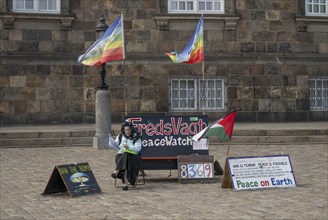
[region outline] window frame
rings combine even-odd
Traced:
[[[309,93],[310,107],[310,111],[327,111],[328,109],[328,77],[311,77],[309,81]],[[311,87],[311,83],[314,83],[314,87]],[[318,82],[321,82],[321,86],[318,85]],[[321,100],[321,104],[317,103]],[[325,88],[325,84],[326,82],[326,86]]]
[[[208,2],[212,2],[213,3],[218,2],[220,5],[220,9],[218,10],[214,10],[214,3],[213,5],[213,10],[200,10],[199,8],[199,4],[200,0],[168,0],[168,5],[167,10],[169,14],[224,14],[225,12],[225,0],[201,0],[201,2]],[[192,2],[193,4],[193,10],[189,10],[186,8],[185,10],[181,10],[177,9],[178,10],[172,10],[171,8],[172,2],[178,2],[178,6],[179,4],[179,2],[183,2],[187,3],[188,2]]]
[[[328,0],[325,0],[325,3],[321,4],[320,1],[322,0],[317,0],[320,2],[316,3],[312,1],[316,1],[314,0],[305,0],[305,15],[308,16],[328,16]],[[312,11],[313,12],[309,12],[309,7],[312,6],[312,10],[314,5],[325,5],[325,8],[326,12],[324,13],[316,13]],[[320,11],[320,6],[319,9]],[[310,2],[311,1],[313,2]]]
[[[48,10],[40,9],[39,4],[40,6],[40,0],[33,0],[33,9],[22,9],[16,8],[16,5],[17,1],[24,1],[24,8],[25,6],[25,1],[27,0],[12,0],[12,8],[13,12],[18,13],[38,13],[55,14],[60,14],[61,12],[61,1],[59,0],[55,0],[56,2],[56,9],[54,10]],[[47,2],[50,0],[46,0]]]
[[[204,79],[206,86],[202,85],[203,79],[201,78],[187,78],[173,77],[169,79],[169,101],[170,99],[169,108],[170,112],[179,112],[183,111],[188,112],[207,111],[211,112],[216,111],[224,111],[225,109],[225,80],[227,80],[223,77],[210,77]],[[214,93],[214,96],[210,99],[220,99],[221,107],[214,106],[209,108],[208,96],[209,90],[207,86],[210,80],[214,80],[214,85],[218,81],[221,86],[221,97],[216,97],[217,93]],[[184,90],[180,90],[180,82],[184,81],[187,82],[192,80],[194,85],[193,89],[193,97],[189,97],[186,93],[186,97],[180,98],[180,92]],[[188,107],[188,100],[194,100],[194,107]],[[181,107],[181,100],[187,100],[186,107]],[[173,87],[173,81],[178,81],[179,83],[177,88]],[[178,97],[173,97],[173,90],[177,91]],[[174,101],[178,101],[178,106],[173,106]],[[204,92],[203,88],[205,88],[206,93],[204,99]],[[188,93],[188,83],[186,83],[187,93]],[[203,101],[205,99],[204,108],[203,107]]]

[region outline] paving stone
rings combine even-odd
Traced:
[[[217,177],[217,182],[210,184],[179,184],[177,178],[177,171],[173,169],[171,178],[169,170],[153,171],[147,171],[146,184],[126,191],[114,187],[114,181],[109,175],[114,169],[114,160],[116,152],[109,150],[96,150],[91,147],[31,148],[0,148],[0,219],[113,219],[327,219],[328,211],[327,178],[328,148],[326,144],[304,144],[300,145],[293,144],[240,145],[232,144],[230,150],[230,156],[245,156],[266,155],[289,154],[298,186],[294,188],[234,192],[230,189],[221,189],[221,177]],[[103,193],[74,198],[70,198],[67,193],[44,196],[40,195],[44,190],[55,165],[68,164],[69,163],[88,162]],[[212,144],[209,153],[223,165],[225,160],[227,146]]]

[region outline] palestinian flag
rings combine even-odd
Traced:
[[[211,124],[192,137],[192,141],[193,140],[198,142],[200,139],[205,138],[212,136],[216,136],[221,139],[224,140],[231,140],[234,123],[236,115],[236,110],[233,110],[228,114]]]

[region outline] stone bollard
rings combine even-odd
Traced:
[[[110,92],[107,90],[97,90],[96,95],[96,131],[95,136],[93,139],[93,147],[97,149],[109,149],[109,138],[108,134],[111,133],[111,101]]]

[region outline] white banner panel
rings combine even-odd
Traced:
[[[233,157],[227,158],[229,167],[231,180],[232,180],[233,188],[235,191],[242,190],[258,189],[275,188],[294,187],[296,186],[296,182],[293,171],[289,156],[287,155],[272,155],[274,156],[248,157]]]

